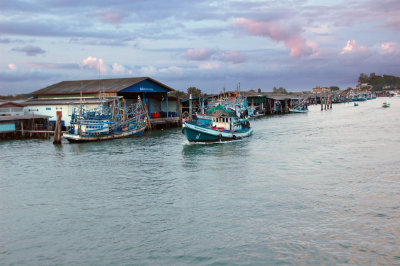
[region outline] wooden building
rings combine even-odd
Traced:
[[[48,122],[49,116],[38,115],[32,114],[26,114],[24,115],[10,115],[0,116],[0,140],[12,139],[23,138],[46,138],[50,136],[51,131],[49,131],[49,124]]]
[[[0,116],[13,116],[24,115],[24,105],[18,103],[12,102],[0,102]]]

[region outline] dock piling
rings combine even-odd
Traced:
[[[54,134],[53,144],[61,144],[61,134],[62,136],[61,127],[61,113],[57,113],[57,117],[55,129]]]

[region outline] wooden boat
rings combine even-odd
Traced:
[[[293,108],[289,108],[289,112],[292,113],[307,113],[308,111],[308,109],[306,105],[301,105],[297,106]]]
[[[124,101],[113,101],[112,104],[100,100],[99,105],[95,108],[90,108],[81,102],[79,108],[75,108],[72,114],[70,131],[62,136],[70,142],[82,142],[107,140],[126,137],[143,134],[147,124],[147,115],[139,98],[138,103],[128,107]]]
[[[390,103],[388,103],[384,102],[382,105],[383,108],[387,108],[390,107]]]
[[[190,142],[210,142],[235,140],[250,136],[253,132],[248,119],[244,117],[243,113],[238,109],[234,111],[230,109],[226,109],[222,106],[218,106],[209,110],[208,113],[212,121],[211,125],[200,123],[196,120],[192,121],[185,121],[183,126],[182,131]]]

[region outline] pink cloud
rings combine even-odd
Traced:
[[[115,63],[112,66],[112,70],[110,71],[114,74],[122,74],[127,72],[126,68],[123,66],[117,63]]]
[[[387,43],[382,43],[381,46],[381,51],[385,54],[392,54],[396,52],[398,47],[397,43],[393,42],[385,42]]]
[[[310,41],[306,40],[301,34],[301,29],[298,25],[292,24],[288,25],[284,25],[278,21],[256,21],[251,19],[245,18],[239,18],[235,20],[234,24],[239,27],[245,30],[252,35],[267,37],[278,42],[283,41],[285,44],[291,51],[290,55],[293,57],[299,57],[305,55],[316,55],[318,48],[318,46]]]
[[[95,57],[88,56],[86,59],[82,60],[81,65],[82,67],[86,67],[90,69],[94,69],[99,72],[99,73],[104,74],[108,72],[108,68],[107,66],[101,58],[98,59]]]
[[[366,47],[358,45],[355,40],[348,40],[345,47],[343,47],[342,52],[341,50],[340,54],[353,53],[367,53],[368,51],[368,49]]]
[[[220,68],[220,64],[217,62],[208,62],[206,63],[200,64],[199,67],[200,69],[213,70],[218,69]]]
[[[214,51],[203,48],[195,48],[193,49],[188,49],[186,53],[186,59],[191,60],[198,61],[202,61],[210,59],[214,52]]]
[[[125,13],[109,11],[102,11],[96,13],[96,16],[105,22],[111,23],[111,24],[115,25],[119,25],[122,19],[127,16]]]
[[[17,68],[15,64],[8,64],[8,68],[11,70],[16,70]]]
[[[222,60],[228,62],[230,62],[236,64],[241,63],[245,61],[246,61],[246,59],[244,55],[236,51],[229,51],[222,54]]]

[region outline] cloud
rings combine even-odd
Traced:
[[[144,74],[145,75],[151,76],[152,75],[156,73],[157,71],[157,69],[155,67],[151,66],[144,66],[146,67],[141,67],[140,70],[140,72]]]
[[[348,40],[345,47],[343,47],[342,51],[339,53],[341,54],[358,53],[368,53],[368,49],[366,47],[358,45],[355,40]]]
[[[215,52],[216,51],[206,49],[204,48],[196,48],[192,49],[188,49],[186,53],[186,58],[187,60],[202,61],[210,59],[211,57]]]
[[[387,43],[382,43],[380,47],[383,54],[394,54],[394,53],[399,51],[398,48],[398,44],[394,42],[385,42]]]
[[[237,51],[228,51],[212,50],[204,48],[195,48],[193,49],[188,49],[186,52],[184,57],[188,60],[193,61],[216,61],[229,62],[234,64],[238,64],[246,61],[246,57],[241,53]]]
[[[44,54],[45,52],[44,50],[39,47],[35,46],[27,45],[29,46],[27,46],[20,48],[13,48],[12,51],[21,52],[25,53],[28,56],[35,56],[39,54]]]
[[[228,51],[223,53],[222,52],[221,60],[226,62],[230,62],[236,64],[238,64],[246,61],[246,57],[242,54],[236,51]]]
[[[9,71],[0,71],[0,84],[4,82],[13,83],[17,83],[23,81],[42,81],[50,79],[50,78],[59,77],[59,74],[55,73],[48,73],[40,71],[35,70],[31,71],[11,71],[7,70]]]
[[[301,34],[301,28],[299,25],[292,23],[287,25],[283,25],[281,21],[257,21],[252,19],[244,18],[238,18],[234,21],[234,25],[247,31],[249,34],[257,36],[268,37],[278,42],[283,41],[285,44],[291,51],[290,55],[293,57],[300,57],[306,55],[311,55],[316,53],[318,49],[318,46],[310,41],[306,40]]]
[[[127,72],[127,69],[123,66],[117,63],[115,63],[112,66],[112,70],[110,71],[114,74],[123,74]]]
[[[200,70],[201,69],[212,70],[218,69],[220,68],[220,64],[217,62],[205,62],[207,63],[203,63],[199,65]]]
[[[170,66],[166,68],[163,68],[159,69],[159,72],[165,74],[177,76],[182,76],[183,74],[183,69],[179,67],[175,66]]]
[[[16,70],[17,68],[15,64],[8,64],[8,68],[11,70]]]
[[[113,11],[98,11],[97,13],[96,11],[96,16],[102,20],[102,21],[113,24],[113,25],[118,26],[121,22],[121,20],[125,17],[127,17],[127,13],[123,12]]]
[[[23,65],[29,66],[34,68],[43,69],[62,70],[68,70],[79,69],[79,65],[75,63],[53,63],[35,62],[22,62]]]
[[[82,60],[81,64],[80,65],[84,68],[94,69],[101,74],[105,74],[108,72],[108,68],[106,64],[104,62],[102,58],[96,59],[98,58],[94,57],[88,56],[86,59]]]

